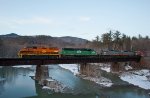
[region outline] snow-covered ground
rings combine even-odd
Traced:
[[[31,76],[35,76],[35,70],[34,72],[31,72],[27,75]]]
[[[122,73],[119,77],[121,78],[119,79],[123,79],[122,80],[134,85],[138,86],[144,89],[150,89],[150,70],[144,69],[143,70],[131,71],[126,72],[122,72]],[[108,64],[109,65],[104,64],[100,64],[101,68],[101,70],[103,70],[107,72],[110,72],[110,65]],[[133,69],[131,66],[127,65],[126,67],[125,65],[125,70]]]
[[[83,79],[89,80],[101,85],[102,86],[107,87],[111,87],[113,85],[112,81],[104,77],[97,78],[93,77],[84,77]]]
[[[110,67],[111,65],[110,64],[106,64],[100,63],[101,70],[103,70],[107,72],[110,72]]]
[[[142,69],[144,70],[131,71],[122,73],[120,76],[121,79],[130,83],[131,84],[138,86],[144,89],[150,89],[150,78],[149,80],[150,74],[150,70]]]
[[[51,78],[47,78],[46,80],[50,82],[55,80]]]
[[[65,69],[68,69],[69,70],[75,75],[79,74],[78,65],[76,64],[59,64],[59,66]]]
[[[33,66],[31,65],[16,65],[18,66],[14,66],[12,67],[21,68],[29,68]]]
[[[106,64],[101,63],[98,65],[102,68],[100,69],[103,70],[107,72],[111,72],[111,68],[110,70],[111,65],[106,63]],[[127,65],[125,66],[125,70],[128,70],[133,69],[131,66]]]
[[[133,69],[131,66],[127,65],[126,67],[125,65],[125,70],[128,70]]]

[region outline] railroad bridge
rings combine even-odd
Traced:
[[[41,68],[38,66],[53,64],[80,64],[80,73],[84,74],[87,71],[89,71],[89,69],[87,65],[87,63],[104,63],[111,62],[112,64],[112,68],[119,68],[119,66],[118,62],[127,62],[129,61],[140,62],[141,56],[137,55],[121,55],[123,56],[115,55],[97,55],[99,56],[87,57],[89,56],[85,57],[69,57],[53,58],[0,58],[0,66],[6,66],[27,65],[38,65],[37,68]],[[36,69],[39,70],[41,69]]]
[[[137,55],[125,55],[121,56],[117,55],[98,55],[100,56],[86,57],[69,57],[53,58],[0,58],[0,66],[6,66],[21,65],[40,65],[55,64],[73,64],[88,63],[97,63],[112,62],[121,62],[134,61],[139,62],[141,58],[141,56]]]
[[[86,75],[88,75],[85,73],[88,73],[90,69],[91,70],[87,64],[88,63],[104,63],[111,62],[113,63],[112,66],[117,67],[119,67],[119,63],[118,65],[117,62],[127,62],[129,61],[140,62],[141,56],[135,55],[129,56],[123,55],[125,56],[113,55],[98,55],[100,56],[90,57],[69,57],[53,58],[0,58],[0,66],[5,66],[28,65],[38,65],[36,66],[36,70],[35,79],[42,85],[49,85],[49,82],[45,80],[49,77],[48,68],[47,66],[43,66],[41,65],[56,64],[80,64],[80,73]]]

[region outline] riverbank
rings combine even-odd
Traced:
[[[142,70],[138,70],[126,72],[121,73],[119,77],[122,79],[122,80],[134,85],[144,89],[150,90],[150,70],[144,69],[140,69]]]
[[[121,80],[125,81],[131,84],[147,90],[150,90],[150,70],[148,69],[136,69],[134,70],[131,66],[127,65],[126,67],[125,65],[125,71],[122,71],[117,73]],[[109,63],[108,65],[104,64],[100,64],[101,68],[101,70],[103,70],[107,72],[111,72]],[[132,69],[132,71],[129,70]]]
[[[128,83],[139,87],[144,89],[149,90],[150,88],[150,70],[146,69],[134,70],[133,69],[131,66],[127,65],[126,67],[125,65],[125,71],[119,72],[118,73],[118,78],[119,76],[121,80],[128,82]],[[113,85],[112,81],[111,80],[106,78],[107,77],[92,77],[83,75],[79,75],[78,66],[79,65],[73,64],[64,64],[66,65],[60,64],[62,65],[58,65],[65,69],[67,69],[71,71],[74,75],[77,75],[84,79],[92,81],[104,87],[109,87]],[[109,64],[103,64],[99,63],[101,64],[92,64],[95,66],[99,66],[101,70],[103,70],[109,73],[111,72],[111,67],[110,69],[111,65]],[[132,69],[132,71],[127,71],[131,69]],[[114,74],[113,72],[112,74]]]
[[[105,77],[99,76],[91,76],[83,75],[79,74],[79,65],[75,64],[60,64],[59,66],[63,68],[71,71],[74,75],[78,76],[83,79],[88,80],[89,80],[96,83],[97,84],[98,84],[103,87],[111,87],[113,84],[111,80]]]
[[[56,80],[51,78],[48,78],[44,81],[46,81],[46,85],[41,85],[43,86],[42,89],[46,90],[50,90],[52,94],[53,92],[60,93],[65,93],[69,88]]]
[[[56,80],[51,78],[51,77],[44,79],[43,79],[39,81],[38,79],[38,82],[35,78],[35,76],[30,76],[33,80],[37,81],[38,84],[42,86],[40,87],[44,90],[49,91],[47,92],[52,94],[53,93],[64,93],[68,91],[70,89],[62,83]]]

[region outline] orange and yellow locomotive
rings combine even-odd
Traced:
[[[26,47],[20,50],[18,54],[19,57],[22,58],[36,58],[34,57],[43,58],[54,58],[52,57],[56,58],[54,57],[59,57],[59,49],[55,47],[47,47],[37,46],[39,47],[35,46],[31,46],[33,47]]]

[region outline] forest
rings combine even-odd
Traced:
[[[90,45],[90,47],[92,47],[96,49],[97,50],[101,49],[102,51],[102,49],[105,50],[117,50],[132,51],[144,51],[142,52],[150,51],[150,41],[149,36],[147,36],[143,37],[143,36],[139,34],[136,38],[136,36],[131,37],[118,31],[112,32],[113,31],[108,31],[110,32],[104,33],[100,36],[96,36]]]
[[[68,37],[70,36],[64,37],[53,37],[44,35],[32,36],[21,36],[14,33],[13,33],[6,35],[0,35],[0,57],[17,57],[17,54],[20,49],[27,46],[36,45],[43,45],[51,47],[59,47],[57,48],[67,47],[86,48],[91,48],[97,51],[98,53],[102,51],[103,50],[114,50],[133,51],[142,51],[146,53],[146,55],[149,55],[150,47],[150,40],[149,36],[144,36],[144,37],[141,35],[131,37],[118,31],[111,31],[98,35],[91,41],[89,41],[85,39],[74,37]]]

